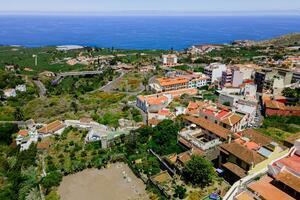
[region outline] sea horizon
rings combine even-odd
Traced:
[[[26,47],[37,47],[67,45],[77,45],[103,48],[132,49],[169,49],[182,50],[196,44],[227,44],[235,40],[254,40],[256,41],[269,39],[287,34],[300,32],[300,15],[270,15],[266,16],[256,15],[250,15],[232,16],[228,15],[218,16],[211,15],[191,16],[161,16],[157,15],[151,16],[147,15],[141,16],[130,15],[122,16],[82,15],[39,15],[4,15],[0,15],[0,45],[18,45]]]

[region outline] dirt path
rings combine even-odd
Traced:
[[[134,200],[139,199],[143,200],[149,199],[146,193],[144,184],[141,180],[137,178],[126,164],[122,163],[112,164],[109,168],[99,170],[95,169],[88,169],[78,173],[64,177],[62,182],[58,189],[58,191],[61,197],[61,200],[80,200],[84,199],[93,200]]]

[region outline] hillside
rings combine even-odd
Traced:
[[[291,34],[285,35],[279,37],[268,40],[263,40],[265,41],[258,42],[258,45],[262,45],[265,46],[265,45],[269,46],[273,45],[274,46],[285,46],[296,45],[300,45],[300,33],[295,33]]]

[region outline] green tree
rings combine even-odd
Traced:
[[[41,183],[44,188],[48,190],[55,186],[59,186],[60,183],[62,179],[62,174],[60,172],[54,171],[49,173],[42,179]]]
[[[151,148],[156,152],[161,155],[164,155],[172,153],[177,152],[179,147],[177,144],[177,136],[180,129],[180,125],[176,123],[171,120],[164,120],[156,126],[153,130],[153,134],[152,138],[150,142],[150,148]]]
[[[18,121],[22,121],[24,119],[24,115],[22,110],[18,107],[17,107],[14,113],[15,119]]]
[[[230,106],[230,102],[224,102],[223,105],[226,106]]]
[[[173,195],[175,198],[184,199],[186,194],[186,188],[182,187],[184,186],[177,185],[175,188],[175,194]]]
[[[192,156],[192,159],[186,163],[186,164],[183,170],[183,176],[187,182],[189,182],[195,185],[199,185],[203,187],[209,185],[213,180],[215,176],[215,172],[213,167],[211,163],[205,159],[199,156]]]

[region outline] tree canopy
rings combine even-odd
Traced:
[[[195,185],[199,185],[203,187],[209,185],[213,180],[215,176],[215,172],[213,167],[211,163],[205,159],[199,156],[193,156],[191,160],[187,162],[183,170],[183,175],[186,181],[191,183]]]

